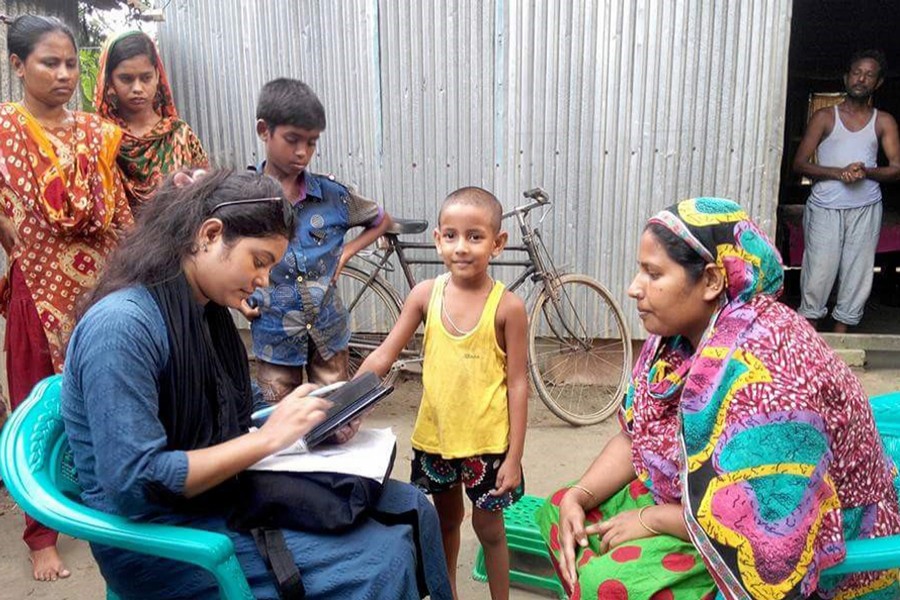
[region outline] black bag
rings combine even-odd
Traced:
[[[387,524],[408,524],[414,527],[418,561],[421,566],[421,550],[418,545],[418,524],[416,515],[383,515],[374,510],[385,485],[376,480],[354,475],[322,472],[309,473],[246,470],[239,475],[236,498],[227,520],[228,528],[251,534],[266,565],[275,578],[279,594],[283,600],[302,600],[306,594],[299,571],[287,546],[281,529],[336,533],[347,530],[371,515]],[[396,455],[395,445],[383,480],[389,479]],[[419,589],[425,595],[424,575],[417,570]]]
[[[295,564],[293,556],[287,546],[281,529],[257,528],[251,531],[258,550],[265,564],[274,576],[279,595],[282,600],[304,600],[306,593],[300,573]]]
[[[255,528],[283,528],[303,531],[337,533],[348,529],[368,516],[379,500],[383,487],[381,482],[360,476],[337,473],[304,473],[273,471],[249,471],[242,472],[238,477],[239,490],[228,521],[229,528],[247,533]],[[389,479],[396,453],[395,445],[383,482]]]

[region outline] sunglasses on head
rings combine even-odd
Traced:
[[[281,201],[284,223],[289,228],[293,223],[293,210],[289,203],[280,197],[271,197],[248,199],[244,199],[222,202],[214,206],[210,212],[210,217],[218,210],[223,207],[246,204],[251,204],[267,202]]]

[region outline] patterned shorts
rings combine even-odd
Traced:
[[[452,459],[445,459],[438,455],[413,449],[414,454],[411,467],[411,483],[427,494],[444,493],[462,482],[469,498],[477,508],[488,511],[499,511],[511,505],[524,495],[524,472],[517,488],[500,496],[494,496],[489,493],[494,488],[498,471],[507,454],[486,454],[468,458]]]

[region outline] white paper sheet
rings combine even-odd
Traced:
[[[384,429],[361,429],[348,443],[336,445],[321,445],[311,451],[303,453],[288,452],[284,451],[270,456],[249,467],[250,470],[284,471],[297,472],[328,472],[352,474],[377,480],[382,483],[397,441],[390,427]]]

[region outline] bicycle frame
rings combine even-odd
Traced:
[[[502,214],[502,219],[514,218],[520,232],[521,243],[505,247],[503,255],[490,262],[491,267],[516,267],[515,279],[506,288],[516,293],[530,279],[525,300],[529,306],[529,375],[541,400],[559,417],[573,424],[591,424],[594,417],[607,410],[607,405],[593,413],[572,412],[567,404],[584,384],[577,377],[562,384],[558,391],[552,388],[557,385],[555,370],[577,368],[577,363],[568,362],[569,367],[559,367],[567,361],[601,360],[627,374],[630,349],[620,310],[601,283],[586,275],[563,273],[557,270],[552,256],[541,237],[540,220],[534,226],[529,216],[532,209],[551,206],[543,190],[535,189],[524,194],[533,201]],[[359,253],[346,272],[360,288],[343,299],[349,312],[362,306],[361,314],[378,314],[377,323],[395,318],[404,296],[398,277],[386,277],[382,273],[401,273],[409,292],[418,284],[413,265],[444,265],[444,261],[435,254],[435,245],[429,241],[403,241],[400,233],[387,233],[377,243],[376,248]],[[403,347],[391,369],[392,374],[424,359],[420,342]],[[614,345],[622,343],[621,358],[605,359],[595,341],[608,338],[612,340],[619,339]],[[562,362],[544,364],[546,352],[536,350],[535,341],[540,339],[550,340],[551,351]],[[363,353],[375,350],[379,342],[378,336],[367,339],[361,334],[354,347]],[[597,328],[592,320],[595,310],[609,311],[604,319],[616,329]],[[600,402],[605,402],[619,391],[601,392]],[[379,306],[389,305],[387,314],[367,299],[373,297]],[[384,324],[376,330],[385,335]]]
[[[585,348],[590,345],[584,325],[579,322],[576,328],[564,317],[559,305],[560,299],[554,282],[560,277],[553,265],[546,265],[537,248],[540,237],[539,231],[528,222],[527,216],[532,209],[546,205],[547,202],[535,201],[504,214],[502,218],[515,217],[521,233],[522,245],[507,246],[503,252],[514,252],[527,254],[527,259],[499,259],[491,262],[492,266],[524,267],[518,277],[507,288],[514,292],[529,279],[538,282],[548,295],[569,339],[578,340],[579,344]],[[380,258],[376,261],[364,256],[358,257],[374,267],[364,285],[365,288],[382,272],[394,272],[394,267],[389,261],[395,253],[409,291],[418,283],[410,266],[417,265],[444,265],[443,261],[435,258],[419,258],[407,255],[407,251],[429,251],[434,249],[434,244],[425,242],[408,242],[400,240],[397,234],[388,234],[381,255],[376,251],[372,253]],[[348,310],[352,311],[359,299],[359,295],[348,304]],[[554,333],[558,338],[563,339],[562,333],[554,329]],[[574,331],[580,327],[581,332]]]
[[[578,322],[581,333],[574,331],[569,321],[564,315],[560,308],[560,299],[558,291],[562,288],[556,284],[559,280],[559,274],[552,262],[552,258],[547,253],[547,261],[551,264],[546,264],[538,249],[539,246],[543,248],[539,230],[531,226],[526,219],[527,214],[534,208],[548,204],[546,200],[539,196],[535,201],[508,213],[504,217],[511,214],[515,216],[521,232],[523,242],[523,246],[510,248],[514,250],[521,249],[528,253],[529,259],[525,270],[509,289],[514,291],[529,276],[540,283],[543,290],[548,296],[560,321],[571,339],[577,340],[584,349],[591,347],[587,329],[575,310],[573,313]],[[558,339],[564,339],[551,323],[551,328]]]

